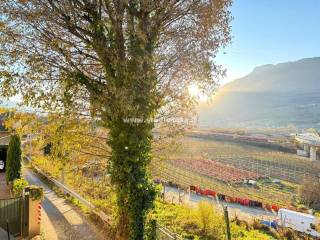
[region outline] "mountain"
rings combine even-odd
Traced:
[[[0,97],[0,107],[3,108],[15,108],[17,107],[17,103],[13,101],[6,100],[2,100]]]
[[[298,128],[320,128],[320,56],[313,58],[308,58],[293,62],[282,63],[274,65],[270,64],[257,67],[249,74],[243,78],[237,79],[221,87],[216,94],[210,103],[202,103],[198,110],[200,127],[282,127],[290,125],[294,125]]]

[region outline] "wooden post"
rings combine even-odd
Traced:
[[[61,183],[64,184],[65,180],[65,171],[64,166],[61,170]]]
[[[10,240],[10,235],[9,222],[7,218],[6,226],[7,224],[6,228],[7,226],[7,236],[8,240]]]
[[[165,201],[165,184],[163,184],[163,201]]]
[[[227,232],[227,240],[231,240],[231,233],[230,229],[229,218],[228,213],[227,206],[225,206],[223,207],[224,211],[224,215],[226,224]]]

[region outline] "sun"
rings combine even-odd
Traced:
[[[197,99],[200,102],[204,102],[208,100],[208,96],[202,91],[201,91],[197,85],[193,84],[191,84],[190,86],[189,84],[188,90],[189,94],[193,97]]]

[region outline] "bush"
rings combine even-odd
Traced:
[[[28,186],[28,182],[25,179],[21,178],[19,179],[15,179],[13,183],[13,191],[14,197],[17,197],[22,196],[22,191],[23,193],[24,188]]]
[[[21,168],[21,144],[20,137],[17,135],[11,135],[7,153],[7,157],[6,174],[6,179],[7,183],[8,183],[20,178]]]
[[[223,217],[220,213],[218,213],[216,209],[213,205],[214,204],[204,201],[198,203],[197,209],[195,211],[195,219],[197,223],[200,228],[203,235],[207,236],[211,239],[224,239],[225,223]]]
[[[299,191],[299,195],[300,201],[310,207],[312,207],[318,209],[319,209],[320,203],[320,190],[319,192],[320,186],[320,182],[316,181],[307,181],[300,187]]]
[[[31,184],[28,188],[30,198],[33,200],[42,200],[44,196],[43,188],[38,186],[32,185]]]
[[[269,227],[263,224],[262,225],[258,219],[255,219],[252,225],[252,227],[253,229],[261,231],[273,237],[273,239],[280,239],[280,236],[277,231],[272,228]]]
[[[46,156],[51,155],[52,147],[52,143],[50,142],[51,143],[47,143],[43,148],[43,154]]]
[[[284,229],[283,228],[280,232],[282,238],[289,240],[298,240],[302,239],[294,232],[295,231],[287,228]]]
[[[231,221],[233,222],[239,226],[244,228],[248,231],[250,230],[250,226],[249,226],[248,222],[247,222],[243,220],[240,220],[237,216]]]

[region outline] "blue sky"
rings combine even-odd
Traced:
[[[228,72],[227,77],[221,82],[224,83],[243,76],[252,71],[255,66],[272,63],[272,64],[289,61],[294,61],[303,58],[320,56],[320,0],[234,0],[231,10],[234,19],[232,22],[232,34],[233,38],[232,42],[225,50],[220,52],[216,60],[226,68]]]

